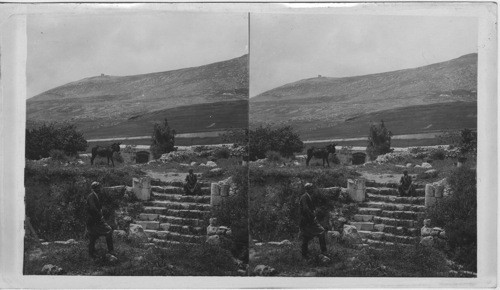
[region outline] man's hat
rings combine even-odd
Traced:
[[[96,188],[100,186],[100,183],[96,181],[94,181],[93,183],[92,181],[91,187],[92,189]]]

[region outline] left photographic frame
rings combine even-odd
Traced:
[[[248,262],[246,132],[248,124],[248,13],[201,11],[173,11],[105,8],[98,5],[68,9],[55,5],[30,6],[25,19],[27,51],[26,59],[25,220],[23,275],[174,276],[247,276],[246,266]]]

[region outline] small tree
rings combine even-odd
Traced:
[[[60,151],[69,156],[74,156],[80,151],[84,151],[87,149],[88,145],[82,133],[77,131],[74,124],[42,123],[26,129],[26,146],[25,157],[29,159],[37,159],[49,157],[51,151],[56,150]]]
[[[391,143],[392,132],[388,130],[385,126],[383,119],[380,124],[372,123],[369,130],[368,145],[366,151],[371,160],[377,159],[377,156],[391,152],[392,150],[390,149]]]
[[[168,122],[166,117],[163,124],[155,123],[153,131],[151,149],[152,154],[154,159],[160,158],[162,154],[171,152],[175,150],[174,146],[175,142],[175,134],[176,134],[175,130],[171,129]]]

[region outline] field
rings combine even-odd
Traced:
[[[337,125],[314,130],[307,130],[307,123],[297,125],[297,131],[301,133],[302,138],[305,140],[324,138],[328,136],[331,138],[342,138],[366,136],[368,132],[370,122],[379,122],[383,120],[388,128],[394,135],[411,134],[433,132],[439,132],[449,130],[459,130],[465,128],[469,128],[473,129],[477,128],[477,102],[452,102],[447,103],[413,106],[375,112],[352,117]]]
[[[167,117],[170,127],[180,134],[185,133],[195,133],[217,131],[240,128],[246,128],[248,125],[248,101],[244,100],[242,101],[229,101],[178,107],[164,110],[155,111],[147,114],[134,116],[123,122],[109,126],[103,126],[96,129],[85,129],[83,131],[87,139],[111,138],[116,137],[126,137],[147,136],[152,134],[154,124],[162,122]]]

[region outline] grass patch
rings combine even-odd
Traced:
[[[312,259],[304,260],[300,253],[300,240],[294,239],[291,245],[282,246],[264,245],[259,247],[254,246],[251,258],[251,269],[260,264],[268,265],[276,269],[279,276],[312,276],[335,277],[446,277],[448,273],[445,256],[440,252],[432,248],[422,247],[417,245],[409,247],[396,247],[379,250],[371,248],[356,249],[339,243],[329,244],[327,256],[331,258],[330,263],[324,264],[316,257],[320,254],[319,245],[316,238],[310,243],[309,248]]]
[[[100,258],[93,260],[88,257],[87,246],[88,241],[84,240],[75,245],[68,246],[52,244],[48,246],[40,246],[42,253],[39,258],[30,260],[28,255],[36,248],[30,247],[25,253],[23,273],[27,275],[39,275],[44,264],[56,265],[64,269],[67,275],[138,276],[236,276],[238,269],[229,251],[217,247],[204,244],[197,246],[175,246],[164,248],[153,247],[145,248],[123,240],[115,241],[115,251],[119,262],[115,263],[107,262],[104,258],[106,245],[102,237],[97,246]]]

